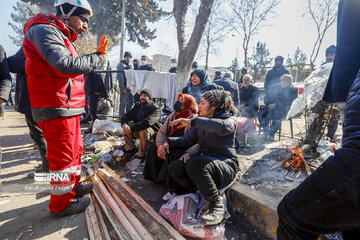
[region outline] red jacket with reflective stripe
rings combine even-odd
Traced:
[[[26,58],[25,70],[27,75],[30,100],[35,121],[41,121],[60,117],[73,116],[83,113],[85,104],[84,81],[83,74],[95,69],[101,62],[100,53],[93,53],[79,58],[76,49],[73,43],[77,37],[75,32],[70,30],[64,23],[55,16],[39,14],[28,20],[24,27],[24,32],[25,36],[23,45]]]

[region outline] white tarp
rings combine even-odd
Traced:
[[[176,74],[160,72],[149,71],[129,70],[124,70],[127,81],[127,87],[131,90],[132,95],[143,89],[148,89],[151,91],[153,98],[162,98],[167,100],[167,105],[172,109],[174,104],[176,88]]]
[[[290,118],[303,111],[304,111],[306,106],[309,109],[315,106],[323,97],[328,80],[333,64],[334,63],[325,63],[313,71],[308,78],[306,78],[304,82],[305,88],[303,93],[296,98],[293,102],[286,119]]]

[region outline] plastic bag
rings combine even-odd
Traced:
[[[120,123],[109,120],[102,120],[96,119],[93,124],[92,133],[102,133],[106,132],[112,134],[123,134],[123,130]]]
[[[159,213],[166,219],[171,222],[172,226],[183,235],[199,239],[221,240],[225,239],[225,221],[223,221],[219,224],[215,225],[204,225],[200,224],[200,218],[203,213],[209,209],[209,204],[204,198],[198,190],[195,194],[189,194],[176,196],[172,198],[165,204],[161,206]],[[225,215],[224,219],[230,218],[230,216],[227,210],[227,205],[225,191],[233,185],[241,174],[238,173],[230,184],[219,190],[221,197],[225,207]]]
[[[159,212],[164,218],[170,221],[173,227],[183,235],[188,236],[193,238],[202,239],[221,240],[225,239],[225,225],[224,221],[217,225],[207,226],[201,225],[199,219],[202,213],[209,208],[209,203],[198,192],[195,194],[189,194],[177,196],[172,198],[167,203],[162,206]]]
[[[252,132],[256,130],[256,127],[252,120],[248,118],[241,117],[237,117],[236,120],[237,120],[236,137],[237,138],[241,137],[250,132]]]

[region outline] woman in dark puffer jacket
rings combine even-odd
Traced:
[[[237,114],[232,102],[230,93],[223,90],[212,90],[203,94],[199,106],[200,116],[192,119],[177,119],[170,124],[180,124],[183,126],[192,126],[189,130],[183,137],[175,138],[170,137],[166,140],[170,147],[189,147],[197,144],[199,145],[197,153],[190,154],[186,153],[177,161],[173,161],[169,166],[169,173],[174,182],[179,185],[180,189],[185,189],[189,192],[193,192],[198,189],[210,204],[211,208],[207,215],[203,215],[201,220],[204,225],[212,225],[220,223],[224,217],[224,206],[218,190],[219,189],[228,185],[232,182],[239,170],[239,162],[234,148],[235,142],[236,120],[234,116]]]

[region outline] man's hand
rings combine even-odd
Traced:
[[[166,159],[166,155],[164,150],[164,146],[163,145],[159,145],[157,151],[157,153],[158,157],[165,160]]]
[[[170,121],[170,126],[173,126],[179,124],[179,127],[186,127],[191,125],[191,119],[181,118],[175,120],[171,122]]]
[[[6,100],[2,98],[0,98],[0,104],[4,103],[5,101],[6,103]]]
[[[188,162],[186,161],[190,159],[190,154],[186,152],[186,153],[183,154],[180,158],[180,160],[184,162],[184,163]]]
[[[273,109],[276,108],[276,103],[272,103],[274,104],[269,104],[268,107],[269,109]]]
[[[109,41],[106,36],[107,35],[103,35],[101,39],[100,38],[99,46],[97,50],[97,52],[100,52],[102,54],[103,58],[104,59],[107,53],[107,46]]]
[[[124,133],[124,134],[128,134],[131,133],[131,130],[129,126],[130,125],[124,124],[122,126]]]

